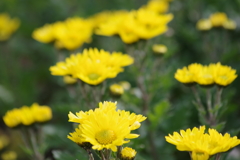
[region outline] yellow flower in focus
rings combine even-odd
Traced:
[[[192,157],[197,160],[201,157],[206,160],[208,156],[214,155],[218,153],[225,152],[236,146],[240,144],[240,141],[236,136],[232,137],[227,133],[223,135],[219,133],[214,129],[210,129],[209,128],[208,133],[204,133],[205,129],[205,126],[201,126],[199,129],[195,127],[191,130],[192,129],[187,129],[186,131],[182,130],[181,129],[180,134],[176,132],[173,133],[173,135],[169,134],[169,135],[165,137],[167,142],[172,143],[170,144],[176,145],[177,149],[181,151],[187,151],[192,152]]]
[[[187,67],[182,68],[184,69],[178,69],[175,74],[174,76],[179,82],[187,84],[192,83],[194,83],[194,74],[190,72],[187,68]]]
[[[77,79],[75,78],[70,77],[72,76],[64,76],[63,79],[64,83],[69,84],[73,84],[77,83]]]
[[[210,16],[210,20],[212,24],[213,27],[218,27],[223,26],[223,25],[227,20],[228,19],[226,14],[221,12],[216,12],[218,13],[215,13]]]
[[[7,113],[3,116],[3,120],[4,122],[7,126],[13,128],[11,127],[15,127],[19,125],[20,123],[21,125],[21,119],[20,117],[21,113],[20,109],[14,108],[16,109],[13,109],[9,111],[7,111]]]
[[[146,9],[159,13],[164,13],[168,11],[169,7],[169,2],[165,0],[149,0],[147,4],[148,5],[143,6],[142,8]]]
[[[153,49],[154,53],[158,54],[162,54],[166,53],[168,49],[165,45],[159,44],[154,44],[152,47],[152,51]]]
[[[19,28],[20,22],[17,18],[11,19],[8,14],[5,13],[1,13],[3,14],[0,14],[0,41],[4,41],[10,38],[10,37],[13,33],[14,32]]]
[[[44,25],[44,26],[34,30],[32,34],[32,37],[36,40],[43,43],[48,43],[52,42],[55,38],[53,33],[53,29],[52,25],[48,24]]]
[[[110,92],[114,95],[119,96],[123,94],[124,93],[124,89],[121,85],[117,84],[112,84],[110,87]]]
[[[17,153],[13,151],[7,151],[3,153],[2,152],[1,159],[4,160],[16,160],[17,158]]]
[[[84,137],[82,137],[82,134],[81,127],[79,124],[79,128],[77,128],[76,127],[75,132],[71,133],[66,137],[68,138],[77,144],[85,149],[91,149],[92,145],[88,142],[87,143]]]
[[[237,26],[235,21],[229,19],[223,23],[223,27],[226,29],[232,30],[236,29]]]
[[[213,71],[214,79],[215,83],[221,86],[226,86],[230,84],[237,78],[236,72],[237,71],[228,66],[222,65],[220,64],[222,63],[218,63],[216,64],[211,64],[208,66],[213,67]]]
[[[82,54],[79,53],[75,55],[71,55],[70,58],[66,58],[65,62],[58,62],[56,66],[49,67],[52,75],[56,75],[63,76],[70,75],[74,78],[78,78],[87,83],[91,85],[97,85],[103,82],[105,79],[110,78],[114,78],[118,75],[117,74],[123,71],[123,67],[129,65],[133,63],[133,58],[127,55],[125,55],[119,52],[113,52],[111,55],[109,52],[102,50],[94,49],[90,48],[89,50],[85,48]]]
[[[210,20],[208,19],[200,19],[197,23],[197,29],[200,30],[210,30],[212,28],[212,24]]]
[[[109,149],[115,152],[117,151],[117,147],[129,142],[128,138],[129,139],[136,138],[140,135],[131,134],[131,124],[137,121],[141,122],[147,118],[140,115],[131,114],[128,112],[124,114],[126,112],[117,110],[115,109],[117,108],[116,103],[110,102],[105,101],[104,103],[99,102],[99,108],[85,112],[81,111],[75,115],[70,112],[69,117],[69,121],[74,122],[80,123],[78,130],[70,135],[72,137],[67,137],[78,144],[82,142],[88,142],[92,144],[92,149],[96,150]]]
[[[30,108],[31,108],[32,112],[32,113],[34,116],[35,122],[44,122],[48,121],[52,119],[52,112],[50,107],[46,106],[40,106],[39,104],[35,103],[33,103]]]
[[[135,157],[137,153],[135,150],[129,147],[124,147],[121,151],[120,155],[121,153],[121,159],[126,160],[134,160]]]

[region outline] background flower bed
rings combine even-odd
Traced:
[[[69,17],[75,16],[88,17],[104,10],[137,9],[148,1],[132,0],[128,1],[118,0],[114,0],[110,2],[106,0],[76,1],[59,0],[57,1],[34,1],[26,0],[22,1],[12,0],[2,0],[0,3],[0,12],[5,12],[20,19],[21,23],[20,27],[9,40],[0,43],[0,104],[2,107],[0,114],[3,116],[7,110],[25,105],[30,105],[35,101],[41,104],[51,106],[53,113],[53,118],[51,122],[45,126],[47,142],[46,147],[49,153],[54,153],[55,158],[60,159],[83,159],[87,159],[79,148],[72,143],[66,136],[73,128],[69,123],[67,115],[69,111],[78,111],[76,105],[81,109],[79,104],[75,104],[75,99],[69,95],[66,86],[60,78],[52,76],[49,71],[49,67],[55,64],[57,60],[56,56],[57,52],[51,44],[45,44],[35,41],[32,37],[33,30],[46,24],[64,20]],[[168,113],[155,120],[158,125],[154,127],[153,133],[155,138],[157,149],[160,159],[177,160],[184,159],[189,156],[187,152],[180,152],[176,150],[174,146],[170,145],[165,141],[164,136],[175,131],[182,129],[191,128],[200,124],[197,117],[197,112],[192,103],[193,97],[189,88],[184,86],[174,79],[174,74],[177,69],[195,62],[206,64],[220,62],[225,65],[228,65],[237,70],[237,75],[240,69],[240,43],[239,38],[240,36],[239,1],[231,1],[227,2],[222,0],[202,1],[201,0],[189,1],[175,0],[170,3],[170,7],[168,12],[173,14],[174,18],[169,24],[169,28],[168,32],[153,39],[157,43],[164,44],[168,47],[168,51],[164,56],[155,58],[161,58],[161,69],[156,71],[156,77],[159,72],[159,83],[155,85],[160,85],[159,93],[150,104],[154,104],[160,100],[165,102],[158,105],[160,106],[169,105],[170,109]],[[239,107],[239,84],[237,78],[230,86],[226,88],[223,94],[223,99],[228,102],[226,115],[232,115],[227,117],[222,116],[228,120],[224,131],[233,133],[240,128]],[[232,31],[221,29],[214,29],[204,32],[196,29],[196,24],[199,19],[206,18],[211,14],[219,11],[224,12],[237,23],[237,29]],[[85,48],[93,47],[102,48],[109,51],[120,51],[125,52],[124,45],[117,37],[106,37],[94,35],[92,43],[86,44],[77,50],[81,52]],[[139,140],[132,142],[138,152],[138,159],[151,159],[147,152],[150,149],[147,143],[143,144],[142,141],[147,137],[144,126],[141,127]],[[137,112],[141,109],[136,107],[139,102],[138,98],[134,97],[130,94],[126,93],[118,101],[124,104],[129,104],[129,110]],[[11,132],[10,132],[1,121],[2,132],[11,133],[10,140],[16,142],[10,145],[21,155],[18,155],[24,159],[17,142],[21,140],[14,138],[19,133]],[[127,67],[125,72],[118,75],[112,82],[126,80],[130,82],[133,88],[137,86]],[[159,107],[151,106],[152,112]],[[70,51],[63,51],[67,57]]]

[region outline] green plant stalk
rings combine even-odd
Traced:
[[[89,160],[94,160],[94,157],[90,149],[88,149],[86,150],[89,156]]]
[[[35,159],[38,160],[43,160],[44,159],[43,156],[39,151],[39,149],[36,138],[36,134],[34,134],[34,132],[32,128],[29,128],[28,130],[30,137],[30,139],[34,155]]]
[[[207,88],[206,90],[206,94],[207,108],[209,116],[208,120],[209,124],[211,127],[215,125],[216,125],[216,119],[213,113],[212,100],[211,90],[210,89],[212,88]]]

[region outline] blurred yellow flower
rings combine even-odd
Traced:
[[[124,43],[133,43],[139,40],[140,39],[149,39],[159,35],[167,31],[167,23],[172,20],[173,16],[172,14],[168,14],[166,15],[162,14],[158,14],[158,13],[148,9],[144,8],[142,8],[128,12],[124,12],[111,16],[104,22],[99,24],[99,25],[96,31],[96,34],[108,36],[117,35],[119,35]]]
[[[34,30],[32,34],[32,37],[36,40],[43,43],[48,43],[52,42],[55,38],[53,33],[53,29],[52,25],[48,24],[47,24],[42,27]]]
[[[236,22],[232,20],[229,19],[223,23],[223,27],[226,29],[232,30],[236,29]]]
[[[226,14],[221,12],[217,12],[215,13],[210,16],[210,20],[212,24],[213,27],[218,27],[223,26],[223,25],[227,20],[228,19]]]
[[[21,124],[26,125],[30,125],[36,122],[44,122],[48,121],[52,118],[52,114],[51,109],[47,106],[40,106],[36,103],[33,103],[30,107],[26,106],[24,106],[20,108],[16,108],[9,111],[3,116],[4,123],[9,127],[15,127]]]
[[[13,151],[7,151],[1,154],[1,159],[4,160],[16,160],[17,158],[17,153]]]
[[[185,67],[182,69],[178,69],[176,73],[175,74],[175,78],[179,81],[183,83],[191,83],[195,82],[201,85],[209,85],[216,84],[220,86],[226,86],[230,84],[235,80],[237,76],[236,74],[236,70],[235,70],[228,66],[223,65],[222,66],[220,62],[219,62],[215,64],[210,64],[207,66],[203,66],[200,64],[194,63],[189,65],[187,69],[187,67]]]
[[[35,103],[34,102],[31,106],[31,110],[33,115],[34,115],[35,122],[44,122],[48,121],[52,119],[52,112],[50,107],[46,106],[40,106],[39,104]]]
[[[166,53],[168,49],[165,45],[159,44],[154,44],[152,47],[153,52],[157,54],[165,54]]]
[[[134,160],[135,157],[137,153],[135,150],[129,147],[124,147],[121,151],[120,155],[121,153],[121,159],[126,160]]]
[[[91,42],[91,38],[93,31],[94,26],[93,21],[86,19],[85,19],[78,17],[72,17],[74,18],[69,18],[64,21],[58,22],[56,22],[52,24],[47,24],[33,31],[32,36],[34,39],[43,43],[48,43],[54,41],[55,41],[55,47],[59,49],[63,49],[64,48],[69,50],[73,50],[83,45],[83,43],[87,43]]]
[[[174,78],[178,80],[179,82],[188,84],[189,83],[194,83],[194,74],[191,73],[187,68],[188,67],[184,67],[181,69],[177,69],[176,74],[175,72]]]
[[[64,83],[69,84],[73,84],[77,83],[77,79],[70,76],[64,76],[63,79]]]
[[[78,144],[84,142],[88,142],[92,144],[92,149],[96,150],[109,149],[115,152],[117,151],[117,147],[129,142],[128,138],[129,139],[136,138],[140,135],[132,134],[131,131],[131,127],[130,125],[136,121],[140,122],[146,119],[146,117],[140,115],[130,114],[128,111],[127,114],[122,114],[122,112],[125,113],[124,111],[116,110],[116,103],[110,102],[105,101],[104,103],[99,102],[99,108],[93,109],[95,110],[90,110],[86,112],[80,111],[76,116],[70,112],[68,116],[69,116],[69,121],[74,122],[80,123],[79,128],[75,132],[70,134],[72,136],[68,138]]]
[[[149,0],[147,4],[141,8],[145,8],[145,9],[153,11],[159,13],[164,13],[168,11],[169,7],[169,2],[165,0]]]
[[[213,75],[215,83],[221,86],[226,86],[230,84],[237,78],[236,71],[237,70],[235,70],[230,67],[225,65],[221,65],[221,63],[219,62],[216,64],[211,64],[208,66],[213,68]]]
[[[122,95],[124,92],[124,87],[123,89],[122,85],[116,84],[112,84],[110,87],[110,91],[113,95],[118,96]]]
[[[210,30],[212,28],[212,24],[210,20],[208,19],[200,19],[197,23],[197,29],[200,30]]]
[[[18,108],[7,111],[7,113],[3,116],[3,120],[5,124],[9,127],[15,127],[19,125],[20,123],[21,125],[21,116],[20,118],[21,113],[20,109],[16,109]]]
[[[0,14],[0,41],[4,41],[10,38],[10,37],[13,33],[14,32],[18,29],[20,25],[20,21],[17,18],[11,19],[9,15],[5,13],[1,13],[3,14]]]
[[[214,155],[218,153],[225,152],[236,146],[240,144],[240,141],[236,136],[232,137],[227,133],[226,132],[223,136],[220,132],[219,134],[215,129],[208,129],[208,133],[205,133],[205,126],[202,126],[199,128],[194,127],[191,131],[191,129],[187,129],[186,131],[182,130],[181,129],[180,134],[176,132],[173,133],[173,135],[169,134],[168,136],[165,136],[167,142],[172,143],[170,144],[176,145],[176,148],[181,151],[188,151],[192,153],[192,158],[194,158],[194,160],[199,160],[200,156],[204,160],[208,160],[208,156]]]
[[[103,82],[104,80],[108,78],[112,78],[116,77],[118,73],[123,71],[123,67],[129,65],[133,63],[133,58],[128,55],[125,55],[119,52],[114,52],[111,54],[108,52],[103,50],[99,50],[95,48],[94,49],[90,48],[91,49],[84,49],[83,54],[79,53],[75,55],[71,55],[70,58],[66,58],[65,62],[58,62],[56,66],[49,67],[52,75],[57,75],[61,76],[70,75],[74,78],[78,78],[86,83],[93,85],[97,85]]]

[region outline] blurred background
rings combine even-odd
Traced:
[[[76,100],[82,95],[78,94],[73,96],[64,82],[61,77],[53,76],[50,74],[49,67],[55,65],[58,60],[57,55],[57,51],[52,44],[46,44],[38,42],[32,38],[32,32],[36,29],[48,23],[53,23],[59,21],[63,21],[69,17],[79,16],[85,18],[106,10],[118,10],[122,9],[127,10],[137,9],[148,2],[147,0],[83,0],[79,1],[75,0],[43,0],[39,1],[25,0],[0,0],[0,13],[7,13],[13,18],[18,18],[20,21],[20,26],[10,38],[4,41],[0,41],[0,115],[3,116],[9,109],[18,108],[24,105],[30,106],[33,102],[37,102],[42,105],[47,105],[51,107],[53,112],[53,119],[48,123],[44,127],[46,142],[44,152],[49,159],[64,160],[76,159],[83,160],[87,158],[83,150],[67,138],[68,133],[73,131],[72,124],[68,122],[68,116],[69,111],[75,112],[81,110],[81,104],[77,104]],[[166,114],[161,114],[153,120],[154,124],[152,130],[157,151],[160,160],[176,160],[189,159],[188,153],[176,150],[175,146],[167,143],[164,137],[170,133],[200,125],[197,112],[192,102],[193,96],[190,89],[174,79],[174,74],[178,68],[181,68],[195,62],[207,65],[210,63],[215,63],[220,62],[224,65],[228,65],[237,70],[238,76],[240,69],[240,0],[233,0],[229,1],[221,0],[173,0],[169,2],[169,8],[167,13],[171,13],[175,16],[169,24],[169,30],[164,34],[153,39],[153,43],[166,45],[168,50],[165,54],[160,56],[156,55],[153,60],[160,58],[160,67],[156,72],[158,90],[153,100],[151,108],[153,112],[162,107],[168,108]],[[228,132],[240,136],[238,132],[240,128],[240,85],[238,77],[231,85],[225,88],[222,97],[227,111],[221,116],[227,122],[223,132]],[[122,80],[130,82],[132,88],[131,92],[124,93],[121,98],[114,99],[131,111],[139,113],[139,99],[134,95],[137,88],[135,80],[131,75],[131,71],[128,66],[123,73],[119,74],[117,78],[109,80],[109,84]],[[219,28],[203,31],[196,29],[197,21],[203,18],[207,18],[215,12],[224,12],[231,19],[236,22],[236,29],[230,30]],[[85,44],[73,52],[81,52],[84,48],[95,47],[109,51],[117,51],[126,52],[122,41],[116,37],[108,37],[93,35],[91,44]],[[26,156],[21,148],[21,139],[17,130],[7,128],[2,120],[0,120],[0,133],[8,136],[10,141],[7,147],[17,152],[19,160],[27,160]],[[145,131],[147,127],[143,125],[138,131],[141,136],[132,142],[131,146],[138,151],[137,160],[152,160],[149,149],[149,143],[145,140],[148,135]],[[227,155],[227,160],[238,160],[240,157],[240,148],[238,147]],[[67,57],[72,51],[65,50],[60,51]],[[152,52],[150,48],[148,52]]]

